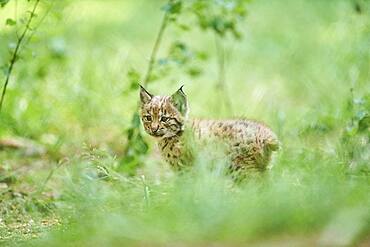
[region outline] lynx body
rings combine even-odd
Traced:
[[[189,120],[187,116],[188,114],[188,108],[187,97],[181,88],[171,96],[154,96],[141,87],[140,95],[141,103],[141,116],[144,128],[148,134],[157,138],[159,147],[163,158],[174,168],[179,169],[192,163],[194,156],[193,150],[197,148],[197,144],[223,143],[224,147],[222,155],[227,158],[230,170],[262,170],[266,169],[271,157],[272,152],[278,150],[279,144],[277,137],[270,128],[263,124],[255,121],[242,119],[230,120]]]

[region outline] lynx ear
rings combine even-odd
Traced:
[[[182,89],[184,87],[182,86],[172,95],[171,96],[171,100],[174,105],[179,112],[184,116],[187,114],[188,109],[187,98],[185,94]]]
[[[148,92],[144,87],[140,85],[140,99],[143,104],[146,104],[147,103],[152,99],[153,95]]]

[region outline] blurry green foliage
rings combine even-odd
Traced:
[[[119,171],[125,172],[131,175],[134,175],[136,170],[139,166],[143,164],[143,157],[148,151],[148,145],[144,139],[141,130],[140,132],[141,122],[140,117],[138,112],[135,112],[133,116],[132,121],[130,127],[126,131],[128,145],[127,146],[125,154],[122,158],[120,162],[120,166],[118,168]]]
[[[200,21],[190,7],[196,1],[181,1],[181,7],[166,6],[174,12],[153,70],[158,79],[147,84],[153,92],[170,93],[175,87],[172,82],[185,81],[193,117],[218,118],[220,98],[214,92],[214,34],[227,45],[232,56],[228,70],[229,84],[236,116],[258,119],[268,123],[278,134],[282,142],[282,148],[274,161],[274,167],[259,178],[252,178],[237,186],[217,169],[208,169],[211,157],[200,155],[192,170],[181,174],[173,173],[150,148],[154,141],[146,142],[147,136],[140,132],[140,122],[136,107],[138,99],[137,85],[147,64],[159,18],[159,1],[145,1],[145,9],[140,1],[84,1],[53,1],[54,7],[37,33],[30,40],[18,62],[8,96],[7,106],[0,118],[0,137],[17,135],[34,139],[47,147],[48,153],[44,157],[25,158],[19,150],[0,149],[0,219],[0,236],[9,238],[9,246],[20,240],[33,240],[19,244],[40,246],[89,245],[113,246],[132,245],[245,245],[278,243],[283,246],[298,243],[314,245],[322,238],[328,240],[347,239],[343,246],[359,246],[370,231],[368,207],[369,202],[369,62],[369,1],[359,1],[360,12],[354,8],[353,1],[310,1],[302,0],[272,1],[264,0],[251,2],[247,9],[249,14],[233,27],[229,19],[217,20],[222,15],[214,11],[204,18],[205,28],[199,26]],[[14,26],[5,26],[7,17],[19,21],[24,15],[14,18],[13,0],[1,10],[0,64],[6,64],[15,39]],[[49,181],[44,192],[36,197],[32,196],[58,160],[63,158],[67,160]],[[232,27],[244,38],[236,43]],[[49,217],[62,220],[49,227]],[[191,69],[197,75],[188,82]],[[125,174],[144,174],[145,179]],[[161,68],[170,68],[167,74],[161,74]],[[43,0],[43,9],[47,9],[49,1]],[[226,112],[222,117],[229,118],[233,113]],[[27,1],[18,1],[21,7]]]
[[[3,7],[11,0],[0,0],[0,6]]]
[[[12,26],[16,24],[16,21],[10,18],[7,18],[6,21],[6,25]]]
[[[189,11],[193,12],[196,16],[200,27],[205,30],[211,29],[219,35],[223,37],[228,33],[231,33],[235,38],[240,39],[241,37],[241,33],[239,29],[240,22],[246,17],[247,11],[247,4],[251,1],[245,0],[233,0],[229,1],[219,0],[202,0],[198,1],[190,1],[192,2],[190,6]]]
[[[194,78],[199,76],[203,73],[202,64],[207,60],[208,56],[206,52],[200,50],[196,50],[192,49],[184,42],[179,40],[174,40],[170,45],[168,49],[167,56],[159,58],[155,66],[156,66],[151,78],[152,81],[157,80],[163,79],[167,76],[171,75],[175,70],[180,70],[184,73]]]
[[[130,68],[127,73],[128,82],[129,88],[128,86],[128,91],[136,91],[139,87],[140,77],[141,77],[139,72],[136,70],[132,68]]]
[[[175,18],[175,16],[181,13],[183,2],[182,0],[170,0],[164,5],[163,5],[161,9],[166,12],[166,13],[170,15],[170,18]],[[172,20],[176,20],[174,19],[169,19]]]
[[[350,167],[354,170],[358,170],[370,175],[370,162],[369,164],[370,156],[370,93],[364,94],[360,97],[356,97],[355,99],[353,89],[351,89],[349,99],[347,103],[347,112],[349,112],[349,119],[345,127],[340,141],[341,151],[341,155],[345,162]]]

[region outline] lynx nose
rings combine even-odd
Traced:
[[[159,124],[153,124],[152,127],[152,132],[155,133],[157,132],[159,128]]]

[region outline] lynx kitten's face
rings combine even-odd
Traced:
[[[141,104],[141,117],[144,128],[147,133],[155,137],[164,138],[171,137],[175,136],[179,134],[183,131],[186,118],[187,114],[187,101],[186,96],[182,90],[182,87],[175,93],[171,96],[155,96],[151,94],[141,86],[140,94]]]

